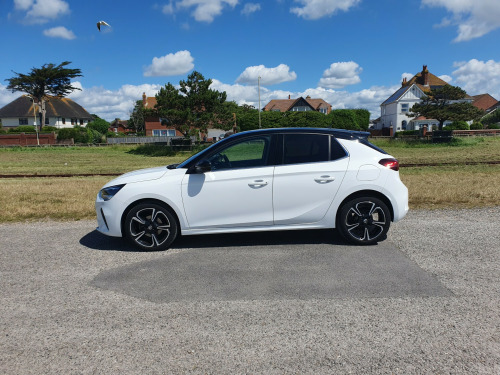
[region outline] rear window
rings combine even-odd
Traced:
[[[364,138],[360,138],[359,141],[361,143],[379,152],[385,154],[389,154],[386,152],[382,149],[369,142],[368,140]]]

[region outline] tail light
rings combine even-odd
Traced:
[[[399,171],[399,161],[393,158],[387,158],[379,161],[379,164],[383,165],[383,166],[395,171]]]

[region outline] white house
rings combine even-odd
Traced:
[[[91,120],[91,115],[85,109],[75,102],[68,98],[63,98],[50,96],[45,104],[46,112],[45,122],[44,126],[53,126],[57,128],[70,128],[76,125],[86,126]],[[23,95],[0,109],[0,119],[4,129],[13,128],[22,125],[35,125],[35,111],[37,116],[36,121],[37,125],[41,125],[37,105],[34,111],[32,100],[28,96]]]
[[[426,65],[424,65],[422,72],[418,73],[408,81],[405,77],[402,82],[402,87],[381,104],[381,117],[374,128],[379,129],[392,127],[394,131],[411,130],[418,130],[426,126],[430,130],[439,126],[439,121],[432,119],[428,119],[422,116],[416,118],[408,116],[413,105],[419,102],[426,92],[447,85],[448,83],[429,72]],[[469,96],[462,100],[472,102],[473,98]],[[447,121],[444,124],[444,126],[452,122]]]

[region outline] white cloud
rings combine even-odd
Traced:
[[[497,0],[422,0],[422,4],[431,7],[443,7],[454,15],[452,19],[444,18],[439,26],[444,27],[450,25],[456,25],[458,29],[458,34],[454,41],[459,42],[466,41],[480,37],[500,27],[500,7]]]
[[[248,15],[257,11],[261,10],[261,5],[258,3],[246,3],[244,6],[243,10],[242,8],[241,14]]]
[[[144,76],[169,76],[180,75],[188,72],[194,68],[194,64],[193,63],[194,59],[191,55],[189,51],[185,50],[176,52],[175,54],[171,53],[161,57],[153,57],[152,64],[144,69]]]
[[[56,27],[49,29],[44,30],[43,33],[46,36],[50,37],[61,38],[69,40],[75,39],[76,37],[74,33],[70,30],[69,30],[62,26],[58,26],[60,27]]]
[[[453,65],[457,69],[451,73],[454,76],[458,86],[465,90],[470,95],[475,95],[488,93],[497,99],[500,99],[500,63],[493,60],[484,61],[480,61],[476,59],[472,59],[467,62],[458,62]]]
[[[10,90],[7,90],[7,86],[0,83],[0,108],[11,102],[19,97],[25,93],[18,92],[14,92],[13,94]]]
[[[352,7],[357,5],[362,0],[294,0],[302,5],[302,7],[297,7],[291,8],[291,12],[296,14],[297,16],[302,17],[306,19],[313,20],[328,16],[332,16],[334,14],[338,11],[348,11]]]
[[[356,62],[351,61],[349,62],[342,62],[332,63],[329,68],[324,71],[323,75],[318,84],[321,87],[333,89],[342,88],[348,85],[352,85],[361,82],[359,75],[362,71],[362,69]]]
[[[98,87],[84,88],[80,82],[72,82],[73,86],[81,88],[81,91],[76,90],[67,96],[82,106],[90,113],[95,114],[109,121],[119,118],[125,120],[129,119],[132,110],[137,100],[142,100],[142,95],[144,91],[147,96],[153,96],[158,92],[161,87],[160,85],[151,85],[147,84],[139,85],[124,85],[117,90],[109,90],[102,87]]]
[[[63,0],[14,0],[15,8],[23,11],[27,11],[25,19],[28,23],[35,23],[42,24],[66,14],[70,14],[69,4]]]
[[[195,20],[210,23],[214,20],[214,18],[222,13],[223,8],[227,5],[233,8],[238,4],[238,0],[182,0],[175,3],[178,10],[183,8],[188,9],[194,8],[192,15],[195,19]]]
[[[163,6],[162,8],[162,12],[165,14],[169,15],[174,14],[174,7],[172,2],[170,2],[170,3]]]
[[[297,76],[295,72],[290,72],[290,68],[286,64],[281,64],[276,67],[272,68],[267,68],[263,65],[253,66],[247,67],[244,72],[240,74],[236,81],[238,83],[245,83],[253,85],[257,85],[259,75],[261,78],[261,85],[271,85],[284,82],[296,80]]]
[[[24,10],[28,10],[33,4],[34,0],[14,0],[14,4],[16,9]]]
[[[453,81],[453,78],[451,76],[447,75],[441,75],[437,77],[443,80],[449,84]]]

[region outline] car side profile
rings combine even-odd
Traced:
[[[142,250],[166,250],[179,234],[186,235],[287,230],[336,228],[348,242],[358,245],[370,245],[384,240],[391,223],[401,220],[408,212],[408,190],[399,177],[399,164],[397,160],[367,141],[368,133],[335,129],[279,128],[242,132],[227,137],[179,164],[140,170],[124,174],[106,184],[99,192],[95,204],[99,231],[106,235],[125,238]]]

